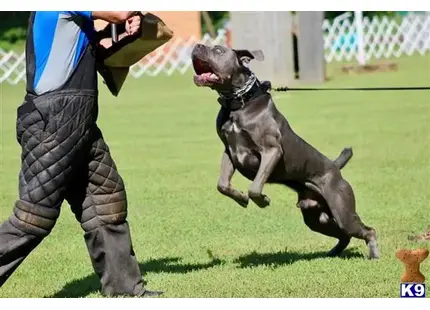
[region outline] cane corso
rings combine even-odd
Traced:
[[[223,194],[231,198],[243,207],[247,207],[250,198],[259,208],[264,208],[270,204],[270,200],[263,192],[264,183],[283,184],[298,193],[297,206],[301,211],[305,224],[312,230],[338,239],[336,246],[328,252],[328,256],[337,256],[347,247],[352,237],[364,239],[369,249],[369,258],[377,259],[380,255],[377,243],[375,229],[364,224],[356,212],[355,199],[352,187],[342,176],[340,171],[352,156],[352,148],[345,148],[336,160],[332,161],[296,134],[286,119],[277,109],[269,92],[270,82],[261,83],[249,67],[249,62],[254,59],[260,61],[264,59],[263,51],[237,50],[218,45],[211,47],[197,43],[192,52],[192,61],[195,72],[194,83],[198,86],[208,87],[216,91],[219,96],[218,101],[221,106],[216,122],[217,132],[225,147],[221,163],[221,170],[217,189]],[[232,176],[236,170],[252,182],[246,194],[236,189],[231,184]]]

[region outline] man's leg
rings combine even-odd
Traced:
[[[0,287],[5,283],[10,276],[24,260],[50,232],[54,226],[60,212],[59,208],[49,208],[20,200],[15,203],[15,205],[12,216],[0,226]]]
[[[60,102],[49,100],[43,103],[40,110],[31,102],[24,103],[19,110],[17,124],[17,137],[22,149],[21,158],[22,162],[19,176],[19,200],[16,201],[13,213],[0,227],[0,287],[4,284],[9,277],[31,252],[52,230],[60,213],[60,207],[65,195],[65,186],[70,179],[73,164],[76,160],[76,153],[82,150],[87,133],[81,120],[87,109],[80,109],[78,100],[71,104],[65,99]],[[63,126],[66,122],[69,126]]]
[[[127,201],[125,187],[122,179],[118,172],[112,157],[99,129],[94,130],[95,135],[87,164],[82,169],[76,181],[72,182],[66,198],[85,232],[84,236],[94,269],[101,281],[101,292],[105,295],[120,295],[143,296],[158,295],[158,293],[145,290],[139,266],[133,248],[130,233],[129,225],[126,219],[127,215]]]

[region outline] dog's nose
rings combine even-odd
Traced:
[[[192,55],[194,56],[197,55],[201,55],[205,53],[205,46],[202,44],[196,44],[193,49],[192,51]]]
[[[196,49],[194,50],[198,50],[203,48],[205,46],[202,44],[196,44],[194,48]]]

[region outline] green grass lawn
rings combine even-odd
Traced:
[[[358,212],[364,222],[377,230],[382,257],[377,262],[366,259],[368,252],[365,242],[354,239],[342,258],[327,258],[323,256],[337,241],[313,232],[304,225],[299,210],[295,207],[296,196],[290,189],[268,184],[263,191],[273,200],[271,206],[263,210],[251,203],[245,210],[216,191],[222,147],[215,131],[215,119],[219,108],[214,91],[194,87],[190,75],[129,80],[118,99],[110,96],[103,85],[101,89],[99,122],[128,189],[129,213],[134,247],[150,289],[166,290],[164,297],[398,297],[402,264],[395,257],[395,250],[402,248],[430,247],[430,243],[411,243],[406,239],[409,234],[422,232],[430,223],[430,148],[430,91],[340,92],[305,92],[273,93],[275,102],[298,134],[333,159],[344,146],[351,145],[355,155],[342,173],[355,189]],[[66,203],[58,222],[52,233],[27,259],[0,290],[0,297],[99,297],[99,283],[93,272],[80,227]],[[16,197],[20,150],[15,138],[15,123],[16,109],[23,99],[23,85],[13,87],[2,84],[0,88],[1,127],[0,154],[0,219],[4,220],[10,215]],[[369,74],[357,76],[334,76],[325,87],[422,86],[430,84],[430,56],[400,59],[398,72]],[[239,189],[246,190],[250,182],[237,174],[232,181]],[[422,271],[430,279],[430,258],[422,266]]]

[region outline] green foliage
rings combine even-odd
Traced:
[[[229,18],[229,12],[227,11],[208,11],[208,13],[211,19],[214,26],[216,32],[219,28],[223,28],[226,22]],[[209,31],[207,26],[202,16],[201,17],[202,33],[208,33]]]
[[[17,51],[22,50],[25,42],[28,23],[29,14],[30,12],[25,11],[23,12],[0,12],[0,48],[7,50],[13,49]]]
[[[10,43],[13,44],[20,40],[25,40],[26,36],[26,29],[22,28],[11,28],[2,33],[2,35],[1,39]]]

